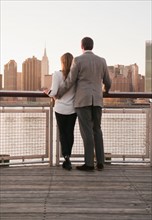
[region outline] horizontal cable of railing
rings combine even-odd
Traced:
[[[40,97],[47,98],[48,96],[42,91],[24,91],[8,90],[0,90],[0,97]],[[103,97],[106,98],[147,98],[152,99],[152,92],[110,92],[108,93],[103,93]]]

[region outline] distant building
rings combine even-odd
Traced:
[[[23,82],[23,90],[28,90],[33,91],[42,89],[41,88],[41,61],[37,59],[37,58],[33,56],[32,58],[29,58],[24,61],[22,65]]]
[[[21,76],[23,76],[22,72],[17,72],[17,90],[23,90],[23,77]]]
[[[132,83],[132,91],[134,92],[138,92],[138,85],[139,81],[138,83],[139,77],[138,72],[138,68],[137,64],[133,64],[132,66],[131,64],[131,69],[132,75],[131,73],[132,81],[131,79]]]
[[[152,41],[146,41],[145,61],[145,92],[152,92]]]
[[[0,90],[2,90],[2,74],[0,74]]]
[[[45,88],[51,89],[49,88],[51,88],[52,80],[52,75],[45,75],[44,82]]]
[[[45,88],[46,87],[45,82],[45,76],[48,75],[49,75],[49,62],[46,52],[46,47],[44,50],[44,56],[42,57],[41,66],[41,88]]]
[[[139,79],[138,88],[138,92],[144,92],[145,90],[145,77],[141,75],[139,75]]]
[[[140,77],[142,76],[138,74],[138,68],[137,64],[133,64],[128,66],[121,65],[117,65],[108,67],[109,72],[111,80],[112,80],[112,85],[110,91],[121,92],[136,92],[143,91],[144,93],[144,77]]]
[[[130,89],[130,87],[128,79],[122,75],[119,75],[115,76],[112,80],[112,82],[111,91],[120,92],[128,92]]]
[[[128,71],[128,68],[127,71],[127,75],[126,72],[126,67],[122,65],[115,65],[115,66],[109,68],[108,66],[108,68],[111,80],[112,80],[112,85],[110,91],[121,92],[126,92],[130,91],[130,79]]]
[[[14,60],[10,60],[7,64],[4,65],[4,89],[7,90],[17,90],[17,64]]]
[[[113,79],[115,76],[115,67],[113,66],[108,66],[108,69],[111,80],[113,80]]]

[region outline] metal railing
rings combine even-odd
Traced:
[[[22,160],[24,163],[26,159],[30,160],[28,161],[36,159],[41,158],[42,162],[46,162],[44,159],[49,157],[50,164],[52,164],[52,155],[49,155],[49,150],[52,149],[52,134],[48,132],[52,126],[53,128],[53,120],[50,120],[50,116],[52,109],[42,107],[32,108],[32,106],[26,107],[21,107],[18,106],[9,108],[3,107],[0,111],[0,124],[1,122],[0,129],[0,160],[4,160],[4,154],[7,161],[9,156],[9,160]]]
[[[126,163],[145,163],[150,162],[151,152],[152,144],[151,146],[152,132],[151,126],[152,122],[152,107],[148,106],[140,109],[136,108],[103,108],[102,121],[101,127],[102,127],[104,143],[105,155],[105,161],[108,162],[121,163],[119,162]],[[73,161],[77,161],[76,159],[77,157],[79,162],[81,157],[83,161],[84,150],[83,147],[83,142],[80,134],[78,122],[76,122],[74,138],[74,144],[72,154]],[[57,155],[57,159],[56,164],[60,164],[63,160],[61,153],[60,146],[59,138],[57,140],[57,149],[56,147]]]
[[[16,104],[0,101],[0,165],[16,164],[45,163],[54,164],[58,165],[63,159],[61,153],[58,132],[56,125],[55,117],[53,115],[53,108],[52,103],[45,102],[47,95],[40,91],[8,91],[2,90],[0,93],[0,97],[30,97],[44,98],[44,102],[36,102]],[[104,141],[106,162],[111,162],[118,163],[116,162],[152,163],[152,104],[142,105],[124,105],[121,102],[121,106],[108,105],[103,107],[102,126]],[[75,139],[72,154],[72,158],[73,162],[82,162],[84,154],[83,144],[79,130],[78,122],[76,122],[75,131]],[[111,92],[107,94],[104,94],[104,98],[124,98],[132,99],[141,98],[152,99],[152,93],[119,93]]]
[[[41,98],[39,97],[47,98],[48,96],[44,93],[41,91],[20,91],[16,90],[18,91],[12,90],[0,90],[0,97],[37,97]],[[133,98],[131,99],[139,98],[143,98],[152,99],[152,92],[111,92],[107,93],[104,93],[103,96],[105,98]]]

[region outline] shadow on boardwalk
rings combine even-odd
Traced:
[[[139,165],[132,166],[126,165],[106,165],[104,171],[85,172],[77,171],[74,166],[72,171],[68,171],[64,170],[60,167],[49,167],[45,165],[39,166],[32,166],[16,167],[0,168],[0,188],[1,192],[0,197],[0,219],[3,220],[80,220],[133,220],[152,220],[152,172],[151,167],[144,165],[139,166]]]

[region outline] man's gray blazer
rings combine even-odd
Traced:
[[[107,93],[111,86],[111,82],[107,66],[105,59],[100,57],[96,55],[91,51],[85,51],[83,54],[75,58],[74,59],[70,72],[67,78],[59,89],[57,97],[61,97],[69,88],[75,84],[76,92],[75,91],[74,108],[79,107],[92,106],[90,105],[97,106],[103,106],[103,101],[102,82],[105,86],[105,91],[106,89]]]

